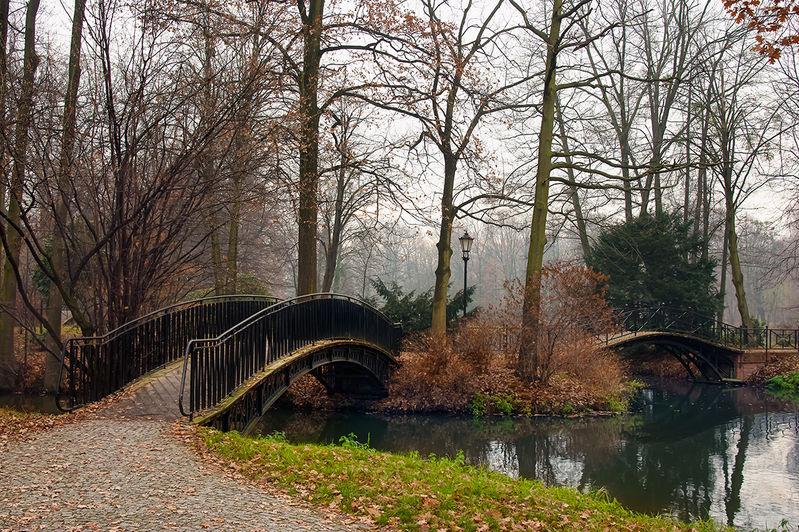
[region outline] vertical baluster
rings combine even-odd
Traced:
[[[87,347],[84,341],[79,345],[78,356],[79,361],[77,378],[78,382],[78,387],[81,392],[80,404],[85,404],[88,399],[86,395],[86,374],[88,370],[87,365],[87,355],[86,357]]]
[[[184,375],[184,382],[188,380],[189,392],[188,410],[191,416],[196,410],[196,400],[197,396],[196,392],[197,384],[197,372],[196,355],[195,357],[196,349],[191,349],[185,354],[188,358],[187,363],[188,361],[187,367],[188,375]]]

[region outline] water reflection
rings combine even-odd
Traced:
[[[26,412],[37,412],[51,414],[58,414],[62,413],[56,405],[54,396],[50,395],[14,394],[4,394],[0,394],[0,407],[9,407],[15,410]]]
[[[799,414],[797,406],[752,389],[733,389],[685,383],[643,392],[640,413],[624,417],[573,419],[476,419],[439,416],[382,416],[353,413],[272,411],[255,427],[258,432],[284,431],[292,441],[336,442],[340,436],[352,432],[375,448],[400,452],[416,450],[421,454],[454,455],[461,449],[470,463],[488,467],[514,477],[538,478],[550,484],[571,485],[583,490],[604,488],[630,509],[651,513],[661,513],[688,520],[712,516],[714,520],[746,528],[776,526],[784,517],[794,524],[799,523]]]

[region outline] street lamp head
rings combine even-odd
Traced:
[[[468,233],[466,230],[463,235],[459,239],[464,260],[468,260],[473,241],[474,239]]]

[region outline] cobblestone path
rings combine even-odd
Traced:
[[[171,432],[170,412],[146,407],[145,395],[156,393],[164,386],[154,381],[87,419],[56,427],[25,442],[17,442],[0,451],[0,530],[98,530],[109,531],[208,530],[245,531],[249,530],[324,531],[354,530],[361,527],[338,516],[331,517],[320,510],[276,496],[253,484],[227,476],[201,459]]]

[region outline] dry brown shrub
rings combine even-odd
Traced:
[[[772,356],[769,362],[760,368],[747,379],[747,383],[751,385],[762,386],[766,381],[775,376],[799,371],[799,355],[794,354]]]
[[[400,410],[426,411],[445,410],[460,410],[465,406],[477,390],[475,377],[482,371],[472,358],[457,350],[453,341],[423,333],[408,341],[399,360],[400,365],[392,376],[386,405]]]
[[[491,309],[495,321],[504,327],[514,339],[508,343],[517,356],[522,350],[530,358],[531,379],[545,386],[553,376],[564,372],[596,382],[594,374],[607,375],[610,381],[617,383],[616,377],[621,375],[622,367],[615,355],[601,348],[597,338],[615,330],[616,322],[613,310],[605,298],[607,278],[587,267],[566,262],[546,264],[541,275],[541,301],[533,321],[537,326],[535,331],[528,331],[529,341],[528,349],[521,350],[521,338],[522,308],[525,295],[525,285],[518,279],[506,283],[507,295],[497,309]]]
[[[474,317],[464,321],[444,338],[421,334],[406,341],[389,385],[388,397],[372,405],[371,409],[387,411],[422,412],[442,411],[465,412],[477,393],[493,397],[512,397],[516,413],[555,413],[607,408],[611,400],[618,401],[623,390],[624,368],[616,354],[604,348],[596,337],[613,327],[613,312],[601,296],[602,277],[586,268],[560,263],[546,267],[546,318],[542,340],[547,342],[545,378],[533,383],[523,381],[516,372],[520,347],[523,286],[518,280],[507,284],[508,296],[496,306],[488,308]],[[317,392],[307,387],[306,396]]]
[[[454,333],[454,349],[472,365],[480,368],[488,366],[491,362],[506,354],[505,350],[507,346],[503,344],[504,331],[489,320],[482,313],[464,323]]]

